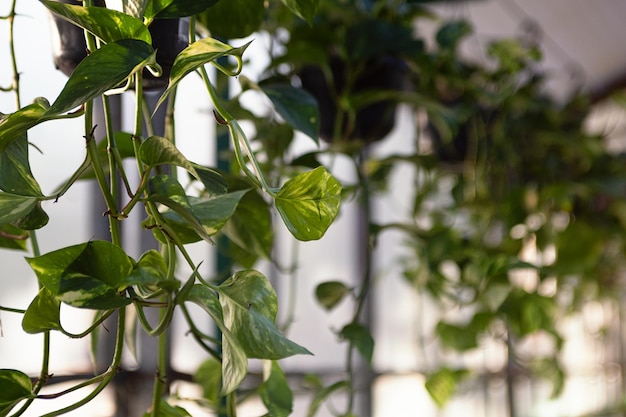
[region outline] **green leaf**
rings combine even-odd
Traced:
[[[9,144],[23,136],[25,132],[45,119],[45,115],[48,111],[50,107],[49,101],[42,97],[37,97],[33,103],[22,108],[15,112],[8,115],[0,115],[0,150],[4,150]]]
[[[277,361],[265,361],[264,366],[264,381],[259,389],[261,398],[271,417],[288,417],[291,413],[293,409],[293,395],[284,373]]]
[[[464,351],[476,348],[478,345],[478,333],[468,326],[460,326],[443,322],[439,322],[436,327],[436,331],[443,345],[458,351]]]
[[[193,43],[178,54],[174,62],[171,70],[169,83],[167,88],[160,98],[157,104],[157,108],[163,103],[169,94],[184,77],[189,73],[208,63],[212,62],[221,57],[229,55],[237,57],[241,57],[248,46],[250,42],[238,48],[234,48],[213,38],[203,38]]]
[[[61,330],[60,317],[60,303],[48,289],[42,288],[30,304],[23,317],[22,322],[22,327],[26,333],[34,334],[49,330]]]
[[[193,376],[193,380],[203,389],[203,397],[209,401],[214,405],[217,405],[221,388],[221,364],[216,358],[209,358],[200,364]]]
[[[57,15],[85,29],[106,43],[117,41],[124,39],[134,39],[142,41],[148,44],[153,44],[149,30],[140,19],[121,12],[103,7],[86,7],[66,4],[50,0],[41,0],[44,5],[51,11]]]
[[[285,121],[290,124],[293,128],[302,132],[314,140],[318,144],[320,121],[318,105],[316,99],[310,94],[304,90],[287,85],[276,84],[274,85],[262,85],[261,89],[272,102],[275,108]]]
[[[154,0],[148,4],[146,11],[146,17],[150,18],[154,17],[163,18],[173,18],[193,16],[202,12],[216,4],[219,0]]]
[[[207,193],[215,195],[216,194],[225,194],[228,190],[228,184],[221,174],[215,170],[210,168],[205,167],[197,164],[193,164],[194,168],[199,180],[201,181],[204,186]]]
[[[319,3],[319,0],[282,0],[285,5],[295,14],[305,20],[310,24],[313,24],[313,19],[317,11]]]
[[[2,248],[18,250],[26,250],[27,247],[26,242],[29,236],[27,232],[13,225],[9,224],[0,224],[0,247]]]
[[[167,220],[169,225],[173,226],[183,243],[192,243],[197,241],[201,238],[210,242],[210,237],[219,231],[233,215],[241,199],[248,190],[235,191],[236,192],[219,195],[209,199],[189,197],[190,206],[188,208],[184,207],[179,207],[165,202],[172,210],[163,213],[163,217]]]
[[[22,217],[14,222],[13,224],[18,227],[25,230],[35,230],[39,229],[43,227],[48,223],[49,219],[48,215],[45,213],[41,207],[41,202],[37,201],[33,208],[26,216]]]
[[[0,224],[11,223],[16,221],[26,216],[34,209],[38,201],[35,197],[17,195],[8,193],[0,193]]]
[[[147,65],[155,63],[156,52],[150,44],[139,40],[131,39],[124,39],[109,43],[94,51],[79,63],[67,82],[57,99],[47,111],[46,116],[52,117],[67,112],[100,95],[111,89],[119,86],[131,75]]]
[[[338,181],[323,167],[319,167],[311,171],[297,176],[286,182],[276,195],[275,204],[285,224],[291,233],[298,239],[304,241],[320,239],[338,214],[342,187]]]
[[[167,278],[167,265],[162,255],[157,250],[149,250],[143,254],[130,274],[125,280],[125,284],[129,286],[136,285],[158,285]]]
[[[425,387],[438,407],[442,408],[455,393],[459,380],[467,375],[467,371],[463,370],[453,370],[445,367],[428,376],[425,383]]]
[[[371,364],[373,356],[375,342],[369,330],[364,326],[356,323],[352,323],[347,325],[341,330],[340,335],[343,339],[348,340],[361,354],[368,364]]]
[[[223,39],[236,39],[248,36],[260,29],[265,13],[264,0],[228,0],[226,1],[221,1],[198,16],[199,20],[208,28],[210,28],[212,35]]]
[[[216,294],[206,286],[197,284],[193,286],[186,300],[196,303],[208,313],[220,330],[222,334],[222,383],[221,396],[233,391],[241,384],[247,373],[247,357],[245,352],[239,341],[231,332],[224,323],[222,307]]]
[[[26,135],[22,135],[14,141],[8,144],[0,153],[0,190],[19,195],[38,197],[42,196],[41,188],[33,176],[29,165],[28,148],[29,146]]]
[[[244,270],[236,273],[218,287],[224,318],[224,322],[239,342],[246,354],[250,358],[270,359],[275,360],[298,354],[311,354],[308,350],[286,338],[278,329],[275,324],[277,309],[277,296],[266,277],[258,271],[252,270]]]
[[[158,415],[160,417],[192,417],[190,413],[182,407],[170,405],[165,399],[166,398],[161,398],[160,403],[160,407]],[[150,411],[144,414],[143,417],[153,417],[154,414]]]
[[[75,307],[97,309],[108,309],[117,308],[128,304],[130,300],[121,295],[120,291],[126,288],[125,280],[133,269],[133,263],[121,248],[107,241],[91,241],[86,243],[60,249],[40,256],[26,259],[29,264],[36,274],[41,284],[55,297],[59,300]]]
[[[140,19],[143,18],[146,9],[149,3],[154,3],[150,0],[122,0],[122,9],[124,13],[129,15]]]
[[[327,310],[330,310],[340,303],[346,295],[350,294],[351,289],[343,283],[338,281],[330,281],[319,284],[316,288],[315,293],[317,301]]]
[[[151,136],[142,143],[139,150],[139,157],[141,161],[150,167],[166,164],[174,165],[184,168],[198,178],[194,165],[187,159],[169,139],[158,136]]]
[[[243,250],[250,254],[253,254],[255,258],[259,256],[269,260],[273,241],[273,232],[271,219],[271,215],[268,204],[258,192],[250,191],[244,195],[235,211],[222,230],[229,239]]]
[[[440,28],[436,35],[437,42],[441,48],[452,50],[456,49],[462,40],[473,32],[472,24],[465,20],[459,20],[457,21],[452,21],[445,24]]]
[[[9,369],[0,369],[0,416],[4,416],[8,415],[12,408],[20,401],[24,399],[33,397],[32,390],[32,384],[30,379],[27,375],[20,371]]]

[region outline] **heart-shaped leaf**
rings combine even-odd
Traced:
[[[343,283],[338,281],[330,281],[319,284],[316,288],[315,294],[318,302],[327,310],[331,310],[342,301],[344,297],[350,293],[350,288]]]
[[[167,88],[160,98],[157,104],[157,108],[163,103],[169,94],[184,77],[189,73],[208,63],[212,62],[223,56],[229,55],[230,56],[241,57],[247,47],[250,43],[245,44],[242,47],[234,48],[213,38],[203,38],[193,43],[178,54],[174,62],[171,70],[169,83]]]
[[[269,359],[276,360],[297,354],[311,354],[307,349],[293,342],[280,333],[275,324],[277,309],[277,296],[266,277],[258,271],[252,270],[244,270],[236,273],[218,287],[224,318],[224,322],[236,338],[249,358]]]
[[[143,163],[151,167],[159,165],[168,164],[182,167],[191,173],[197,178],[198,174],[196,173],[194,165],[187,159],[169,139],[158,136],[151,136],[142,143],[139,152],[139,157]]]
[[[298,239],[304,241],[320,239],[338,214],[342,187],[338,181],[322,166],[313,170],[297,176],[286,182],[278,192],[275,198],[275,204],[285,224],[291,233]]]
[[[124,39],[133,39],[140,40],[148,44],[153,44],[149,30],[140,19],[121,12],[103,7],[87,7],[72,5],[50,0],[41,0],[44,5],[51,11],[57,15],[85,29],[106,43],[112,42]]]
[[[283,118],[288,123],[295,129],[302,132],[314,140],[318,144],[320,120],[318,104],[315,98],[309,93],[302,89],[285,84],[276,84],[274,85],[261,86],[262,90],[272,102],[276,110]]]
[[[98,309],[106,309],[117,308],[128,304],[130,300],[119,293],[126,287],[125,281],[133,269],[133,263],[121,248],[107,241],[91,241],[86,243],[60,249],[41,256],[26,259],[29,264],[36,274],[41,284],[49,290],[51,294],[59,300],[75,307]]]
[[[134,39],[123,39],[105,45],[93,52],[80,62],[70,77],[57,99],[48,110],[45,115],[51,117],[67,112],[100,95],[107,91],[119,86],[131,75],[145,66],[156,63],[156,51],[146,42]]]
[[[235,191],[236,192],[219,195],[209,199],[192,197],[189,197],[189,207],[182,208],[172,204],[168,205],[166,201],[159,201],[173,210],[164,212],[163,216],[168,222],[175,229],[183,243],[192,243],[202,239],[210,241],[210,237],[219,231],[233,215],[242,197],[248,190]],[[153,195],[149,198],[153,201]]]
[[[371,364],[374,350],[374,340],[369,330],[364,326],[357,323],[352,323],[343,327],[340,333],[341,337],[349,342],[356,347],[357,351],[359,351],[367,363]]]

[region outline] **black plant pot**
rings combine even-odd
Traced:
[[[148,71],[144,69],[144,89],[151,90],[162,89],[166,87],[174,60],[178,54],[187,46],[188,19],[155,19],[149,27],[152,38],[153,46],[157,51],[156,59],[163,71],[161,77],[155,77]],[[70,76],[76,67],[87,55],[87,48],[83,30],[69,22],[53,14],[52,19],[54,23],[52,30],[53,46],[53,60],[56,67],[66,75]],[[80,0],[57,0],[62,3],[77,5],[83,4]],[[104,7],[104,0],[95,0],[95,6]]]
[[[332,80],[327,80],[323,70],[316,66],[305,66],[298,73],[303,88],[314,96],[318,103],[320,111],[320,137],[327,142],[333,142],[338,130],[341,140],[359,140],[367,143],[381,140],[389,134],[395,123],[396,102],[389,100],[381,100],[357,109],[353,124],[346,117],[342,117],[340,129],[336,129],[338,106],[336,99],[337,95],[345,93],[348,64],[336,56],[329,56],[329,65],[332,75]],[[395,57],[388,56],[380,58],[369,60],[354,82],[349,93],[354,94],[378,91],[399,91],[405,88],[406,82],[406,67],[403,61]]]

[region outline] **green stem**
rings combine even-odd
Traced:
[[[50,330],[43,332],[42,355],[42,363],[41,363],[39,376],[32,390],[33,395],[37,395],[41,390],[45,384],[49,376],[50,345]],[[39,246],[37,236],[35,231],[30,231],[29,234],[30,235],[31,249],[34,257],[37,257],[41,255],[40,247]],[[31,405],[35,398],[34,397],[27,400],[13,416],[14,417],[22,415]],[[39,287],[41,288],[41,283],[39,283]]]
[[[228,125],[235,148],[235,154],[241,168],[249,179],[271,196],[276,198],[276,190],[268,185],[253,151],[249,141],[240,125],[222,104],[219,95],[210,81],[205,68],[201,66],[200,72],[216,111],[222,119],[217,122]],[[252,165],[254,173],[250,171],[243,157],[244,151]]]
[[[85,104],[85,119],[84,121],[86,134],[85,136],[88,156],[92,165],[96,179],[107,206],[109,213],[116,208],[116,204],[115,199],[109,190],[109,186],[98,156],[97,144],[93,132],[93,103],[90,101]]]
[[[92,333],[95,328],[96,328],[101,324],[109,317],[113,314],[115,310],[110,310],[105,313],[89,327],[89,328],[82,332],[77,334],[69,332],[62,328],[60,329],[61,333],[62,333],[68,337],[77,339],[85,337]]]
[[[114,156],[114,152],[118,149],[115,138],[115,133],[112,122],[110,104],[108,96],[102,95],[103,104],[104,118],[106,126],[106,135],[108,155],[109,171],[109,186],[113,205],[109,207],[109,219],[112,242],[121,247],[121,236],[118,215],[117,203],[118,199],[118,167],[117,162]],[[119,166],[121,172],[123,167]]]
[[[64,414],[77,409],[83,406],[100,394],[112,380],[120,366],[121,362],[124,340],[125,320],[126,312],[125,308],[119,308],[114,357],[108,370],[104,373],[83,383],[73,387],[61,393],[64,394],[94,383],[99,382],[98,386],[90,393],[81,400],[59,410],[46,414],[41,417],[52,417]],[[57,398],[48,396],[40,396],[40,398]]]

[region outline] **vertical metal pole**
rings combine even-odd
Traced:
[[[215,145],[216,163],[216,169],[226,172],[230,170],[230,161],[228,157],[230,148],[229,132],[227,127],[216,123]],[[231,259],[229,255],[230,245],[228,238],[222,234],[217,239],[215,261],[217,276],[220,282],[226,279],[230,276],[233,267]],[[228,100],[230,94],[229,77],[219,71],[216,71],[216,88],[219,95],[223,100]],[[226,412],[221,410],[226,410],[226,398],[221,401],[218,417],[227,417]],[[227,59],[224,56],[217,61],[223,65],[227,65]],[[220,330],[214,325],[218,339],[221,338]]]

